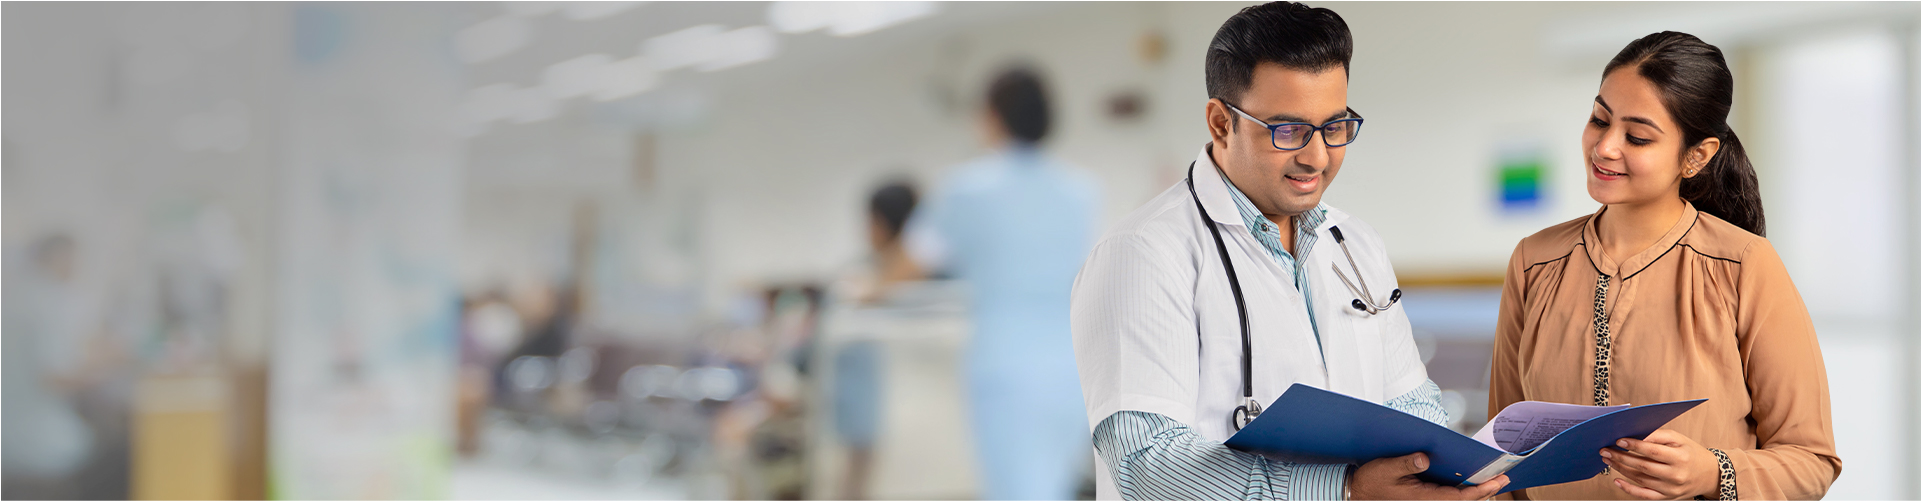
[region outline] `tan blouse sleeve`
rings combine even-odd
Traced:
[[[1829,395],[1825,369],[1812,321],[1778,254],[1766,240],[1756,240],[1744,253],[1736,282],[1738,343],[1754,408],[1751,412],[1759,449],[1724,451],[1734,467],[1737,492],[1740,499],[1820,499],[1843,466],[1834,448]]]
[[[1519,374],[1518,345],[1524,324],[1525,302],[1524,241],[1515,248],[1505,274],[1498,313],[1495,338],[1492,356],[1487,416],[1491,419],[1507,406],[1526,399],[1523,393]],[[1495,499],[1527,499],[1524,490],[1499,495]]]

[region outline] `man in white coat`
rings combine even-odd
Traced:
[[[1346,103],[1352,40],[1344,20],[1329,9],[1279,2],[1245,8],[1220,27],[1206,55],[1206,125],[1212,140],[1200,150],[1186,178],[1125,218],[1095,245],[1074,284],[1071,319],[1075,352],[1098,461],[1098,496],[1103,499],[1473,499],[1490,497],[1508,482],[1505,475],[1466,489],[1426,483],[1413,476],[1429,466],[1422,454],[1376,460],[1364,465],[1283,463],[1222,446],[1249,414],[1297,382],[1384,404],[1444,425],[1448,419],[1412,341],[1409,324],[1388,290],[1399,290],[1380,238],[1367,224],[1320,202],[1364,120]],[[1336,264],[1372,288],[1353,289],[1336,276]],[[1244,314],[1235,296],[1244,296]]]

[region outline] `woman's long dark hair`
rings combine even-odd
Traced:
[[[1726,123],[1733,101],[1733,78],[1721,50],[1689,34],[1667,31],[1649,35],[1631,42],[1606,65],[1603,77],[1620,68],[1635,66],[1639,75],[1648,80],[1657,88],[1664,106],[1683,131],[1683,151],[1711,137],[1720,139],[1721,146],[1701,172],[1682,181],[1679,195],[1701,211],[1707,212],[1757,235],[1765,236],[1765,222],[1756,173],[1735,133]]]

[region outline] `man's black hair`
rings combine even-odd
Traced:
[[[1048,133],[1051,122],[1051,115],[1045,86],[1036,71],[1024,66],[1015,66],[1001,72],[989,85],[987,99],[989,107],[998,117],[1005,129],[1013,139],[1021,143],[1032,144],[1040,142]]]
[[[918,195],[912,184],[903,180],[898,180],[887,183],[875,190],[870,197],[868,206],[870,214],[883,223],[890,239],[898,239],[906,222],[917,204]]]
[[[1348,71],[1353,49],[1352,39],[1348,26],[1338,14],[1326,8],[1312,8],[1296,2],[1277,1],[1245,8],[1230,18],[1220,27],[1209,46],[1205,59],[1206,86],[1209,98],[1218,98],[1233,105],[1251,85],[1255,67],[1262,63],[1274,63],[1291,70],[1319,72],[1339,66],[1344,72]]]

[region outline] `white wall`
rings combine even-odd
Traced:
[[[871,58],[796,71],[770,66],[738,69],[716,88],[703,120],[663,132],[660,162],[666,191],[701,190],[703,244],[712,258],[711,283],[719,287],[771,277],[818,277],[864,253],[860,205],[868,189],[886,174],[907,168],[929,183],[947,166],[984,152],[974,114],[984,82],[1001,62],[1017,58],[1038,62],[1050,78],[1059,124],[1048,144],[1052,154],[1093,171],[1105,188],[1104,220],[1113,221],[1174,182],[1207,138],[1202,125],[1204,48],[1219,23],[1244,4],[1081,4],[950,34],[907,39]],[[1327,200],[1367,219],[1386,235],[1402,273],[1498,273],[1515,241],[1539,228],[1590,212],[1597,206],[1585,196],[1576,142],[1603,60],[1577,73],[1546,65],[1531,43],[1537,26],[1585,7],[1550,4],[1356,4],[1333,5],[1348,21],[1357,39],[1350,102],[1371,120]],[[1509,139],[1538,145],[1551,161],[1546,208],[1536,213],[1506,217],[1498,208],[1493,158]],[[1114,92],[1135,88],[1147,97],[1147,111],[1140,120],[1118,124],[1103,116],[1103,101]],[[1165,34],[1167,57],[1147,63],[1135,54],[1141,36]],[[938,106],[940,90],[930,82],[951,84],[962,98],[960,110]]]

